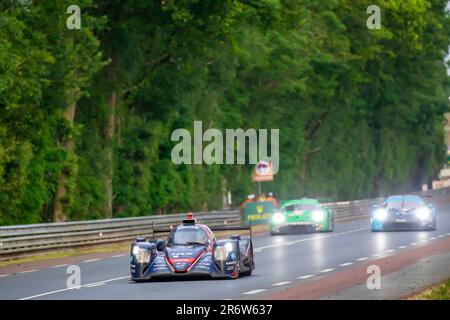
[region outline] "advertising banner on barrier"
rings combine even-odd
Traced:
[[[252,202],[244,204],[243,213],[243,223],[249,223],[251,218],[252,224],[262,224],[267,223],[270,218],[275,210],[275,204],[271,201],[258,201],[256,202]]]

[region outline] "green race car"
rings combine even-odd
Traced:
[[[334,225],[334,215],[331,209],[322,207],[317,199],[304,198],[299,200],[290,200],[283,203],[280,210],[274,212],[269,222],[269,227],[271,235],[281,234],[298,233],[323,232],[329,232],[333,231]]]

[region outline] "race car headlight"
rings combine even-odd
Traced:
[[[231,247],[230,251],[232,250],[232,246],[231,243],[228,243],[224,246],[217,246],[214,251],[214,256],[216,260],[223,261],[227,259],[229,251],[227,249],[227,245],[230,245]]]
[[[231,252],[233,250],[233,246],[232,243],[226,243],[225,246],[224,246],[227,253]]]
[[[383,221],[386,219],[388,213],[387,210],[380,208],[374,212],[374,217],[376,220]]]
[[[312,215],[312,219],[316,222],[320,222],[321,221],[325,218],[325,214],[323,210],[317,210],[313,211]]]
[[[137,262],[140,263],[148,263],[150,259],[150,251],[146,249],[141,248],[138,246],[134,246],[132,251],[134,256],[135,256]]]
[[[415,213],[418,218],[422,220],[425,220],[430,218],[431,214],[431,210],[427,208],[424,207],[416,209]]]
[[[272,218],[272,221],[277,224],[281,223],[285,221],[285,215],[279,212],[277,213],[275,213]]]

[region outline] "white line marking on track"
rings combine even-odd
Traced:
[[[415,242],[410,243],[411,246],[417,245],[417,243]]]
[[[114,278],[97,282],[93,283],[86,284],[81,286],[77,288],[74,287],[61,289],[59,290],[51,291],[26,297],[19,299],[20,300],[28,300],[36,298],[53,294],[66,291],[72,290],[89,286],[91,286],[98,283],[106,283],[124,279],[128,278],[129,280],[130,276],[129,275],[121,277],[115,278]]]
[[[368,259],[368,257],[362,257],[355,260],[359,261],[363,261]]]
[[[444,235],[440,234],[442,235],[439,235],[436,237],[440,238],[444,237]]]
[[[116,255],[110,257],[112,258],[116,258],[123,257],[126,255],[124,254],[119,254],[121,255]]]
[[[60,265],[53,266],[50,268],[56,268],[65,267],[69,265],[67,264],[62,264]]]
[[[34,272],[39,271],[36,269],[31,269],[33,270],[29,270],[18,272],[18,274],[22,274]]]
[[[0,278],[8,276],[10,274],[2,274],[1,276],[0,274]]]
[[[327,268],[329,269],[324,269],[320,271],[322,273],[326,273],[334,270],[334,268]]]
[[[304,238],[297,240],[281,243],[264,246],[255,248],[254,251],[258,253],[265,249],[274,248],[287,245],[290,245],[302,242],[309,241],[313,241],[321,239],[329,238],[339,236],[345,234],[343,233],[341,234],[331,234],[323,236],[315,236],[307,238]],[[345,232],[350,233],[364,230],[370,228],[357,228],[359,229],[355,229],[347,231]]]
[[[280,243],[282,244],[271,245],[260,247],[255,249],[254,251],[256,252],[260,252],[265,249],[276,247],[279,247],[284,245],[287,243]]]
[[[387,253],[391,253],[395,251],[395,249],[391,249],[386,251]]]
[[[296,278],[301,280],[311,278],[315,276],[313,275],[309,274],[311,275],[306,275],[298,277]]]
[[[347,263],[343,263],[338,266],[341,266],[343,267],[348,266],[353,264],[353,262],[345,262]]]
[[[438,238],[435,237],[431,237],[430,240],[434,240]]]
[[[401,245],[403,246],[399,246],[398,249],[403,249],[407,247],[408,246]]]
[[[316,240],[323,239],[330,237],[332,236],[330,234],[329,236],[313,237],[306,238],[292,241],[280,244],[281,246],[287,244],[285,245],[290,245],[306,241]],[[335,236],[334,234],[333,236]],[[279,246],[278,244],[277,246]]]
[[[372,257],[378,257],[382,255],[382,253],[377,253],[372,255],[374,256]]]
[[[86,287],[84,288],[90,288],[99,286],[107,284],[104,282],[99,282],[101,283],[96,283],[84,286]]]
[[[288,284],[292,283],[290,282],[292,281],[286,281],[282,282],[279,282],[271,285],[274,286],[282,286]]]
[[[450,236],[450,233],[446,233],[447,236]]]
[[[83,263],[87,263],[99,261],[101,259],[97,258],[95,259],[91,259],[82,261]]]
[[[252,290],[241,294],[247,295],[256,294],[262,292],[267,291],[267,289],[254,289],[256,290]]]

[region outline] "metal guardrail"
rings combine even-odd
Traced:
[[[138,236],[150,237],[154,236],[153,228],[168,228],[171,224],[176,225],[184,218],[186,214],[171,214],[129,218],[121,218],[85,221],[8,226],[0,226],[0,259],[44,250],[76,247],[97,244],[119,242],[133,239]],[[335,221],[344,221],[361,218],[368,218],[373,205],[382,203],[383,198],[326,203],[322,204],[335,212]],[[221,226],[226,225],[235,226],[241,223],[240,210],[232,211],[216,211],[195,213],[194,215],[198,221],[211,226]],[[450,188],[443,188],[430,191],[425,193],[433,196],[432,203],[450,203]],[[415,194],[423,194],[421,191]]]
[[[335,222],[339,222],[351,220],[363,217],[368,217],[374,205],[378,205],[381,204],[384,198],[376,198],[374,199],[370,199],[351,201],[339,202],[327,203],[321,204],[325,207],[332,209],[334,213]]]
[[[334,202],[328,203],[323,203],[323,207],[327,207],[332,209],[335,215],[335,221],[346,221],[364,217],[368,218],[372,209],[374,205],[380,205],[385,198],[381,197],[379,198],[369,199],[350,201]],[[423,196],[427,200],[426,195],[432,196],[429,201],[436,204],[443,203],[450,203],[450,188],[443,188],[441,189],[436,189],[428,191],[415,192],[409,193]]]
[[[178,224],[185,216],[185,214],[172,214],[170,215],[161,215],[131,218],[122,218],[98,220],[39,224],[28,225],[6,226],[0,227],[0,257],[51,249],[66,248],[96,244],[119,242],[133,239],[139,236],[150,237],[154,237],[153,228],[167,228],[174,224]],[[211,212],[202,212],[194,214],[197,220],[211,226],[221,226],[226,225],[235,226],[240,224],[240,215],[239,211],[213,211]]]

